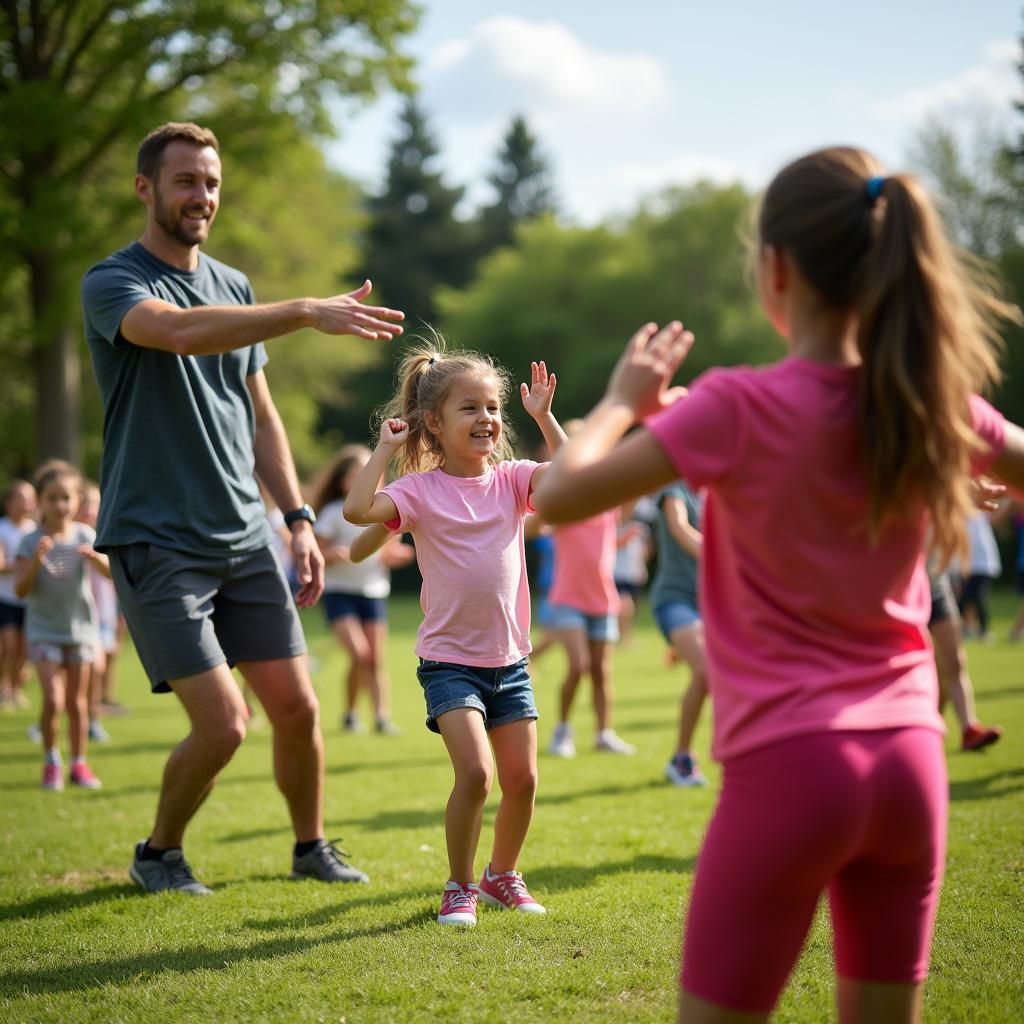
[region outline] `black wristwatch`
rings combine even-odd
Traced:
[[[304,520],[314,525],[316,521],[316,516],[312,508],[309,504],[305,504],[300,507],[284,514],[284,522],[289,527],[296,522],[300,520]]]

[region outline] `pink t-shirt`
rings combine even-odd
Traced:
[[[931,599],[923,555],[927,517],[924,509],[910,524],[891,527],[874,547],[867,536],[867,489],[859,455],[856,416],[857,368],[839,367],[791,357],[769,367],[714,370],[701,377],[684,399],[648,420],[646,426],[684,478],[708,489],[704,516],[700,584],[714,712],[713,756],[724,760],[789,736],[821,731],[923,726],[942,731],[935,668],[927,628]],[[993,451],[975,467],[981,471],[1003,444],[1003,419],[979,398],[971,404],[977,431]]]
[[[418,632],[416,652],[420,658],[479,667],[501,667],[513,664],[530,653],[530,598],[525,562],[523,524],[526,513],[534,511],[529,502],[530,481],[540,463],[524,460],[500,463],[481,477],[461,478],[436,470],[403,476],[384,489],[398,509],[401,530],[412,533],[423,580],[420,599],[424,617]]]
[[[620,599],[614,583],[614,569],[617,547],[618,514],[612,510],[582,521],[557,527],[554,533],[554,575],[548,598],[551,605],[566,605],[586,614],[595,616],[618,615],[620,608]]]

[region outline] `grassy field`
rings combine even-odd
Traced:
[[[585,700],[575,714],[581,756],[568,763],[543,757],[537,813],[522,865],[533,892],[550,910],[542,919],[483,910],[476,930],[441,928],[434,920],[446,868],[441,814],[450,787],[450,768],[439,738],[424,729],[422,699],[412,671],[412,638],[418,610],[407,598],[394,603],[391,657],[399,738],[345,735],[338,729],[341,656],[316,613],[306,618],[327,737],[327,836],[342,836],[354,862],[372,875],[371,887],[335,887],[288,881],[291,838],[284,807],[270,776],[270,732],[253,730],[190,830],[186,851],[199,877],[216,890],[210,899],[141,895],[126,876],[132,844],[149,830],[163,761],[185,726],[173,697],[150,697],[132,653],[124,658],[120,695],[135,708],[130,718],[107,720],[114,742],[93,750],[92,764],[106,785],[101,792],[46,793],[39,789],[40,751],[26,739],[29,712],[0,717],[0,775],[4,801],[0,863],[0,1020],[7,1022],[273,1021],[278,1022],[640,1022],[673,1020],[682,915],[701,838],[715,798],[718,772],[704,760],[713,784],[705,791],[679,791],[661,781],[672,743],[683,671],[665,667],[662,642],[644,614],[633,645],[617,652],[618,730],[640,748],[635,758],[617,758],[590,750],[591,714]],[[952,801],[948,869],[926,992],[926,1018],[944,1024],[1024,1020],[1024,646],[969,644],[980,713],[1007,729],[1002,742],[981,754],[963,754],[948,740]],[[834,1019],[828,922],[821,913],[776,1015],[778,1022],[818,1022]],[[552,727],[562,654],[549,652],[535,674],[543,743]],[[1006,634],[1012,600],[1005,594],[998,605],[997,634]],[[496,792],[489,803],[479,865],[486,859]],[[698,736],[698,753],[707,751],[706,722]]]

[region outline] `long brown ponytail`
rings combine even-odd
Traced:
[[[986,390],[1000,379],[996,352],[1002,343],[995,324],[1001,318],[1019,321],[1020,311],[1002,300],[977,261],[953,247],[923,186],[910,174],[883,176],[879,164],[868,153],[852,148],[831,148],[810,154],[785,167],[769,186],[762,204],[759,228],[760,242],[789,251],[804,277],[828,305],[856,314],[861,360],[859,419],[863,464],[869,492],[868,526],[873,537],[923,504],[930,511],[935,547],[945,559],[965,546],[964,521],[971,507],[968,489],[971,457],[979,446],[968,405],[972,394]]]

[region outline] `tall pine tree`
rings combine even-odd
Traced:
[[[516,115],[513,119],[503,141],[495,169],[486,177],[497,194],[494,203],[482,209],[480,215],[482,246],[484,253],[513,242],[517,225],[554,211],[556,207],[548,162],[540,152],[535,137],[531,134],[524,117]]]
[[[385,191],[369,200],[370,223],[366,235],[365,263],[367,276],[374,280],[376,301],[405,310],[408,330],[435,320],[434,292],[440,284],[458,288],[472,276],[474,261],[469,226],[455,217],[455,209],[465,193],[462,187],[447,187],[436,167],[438,150],[419,105],[411,97],[402,109],[400,134],[391,147]]]

